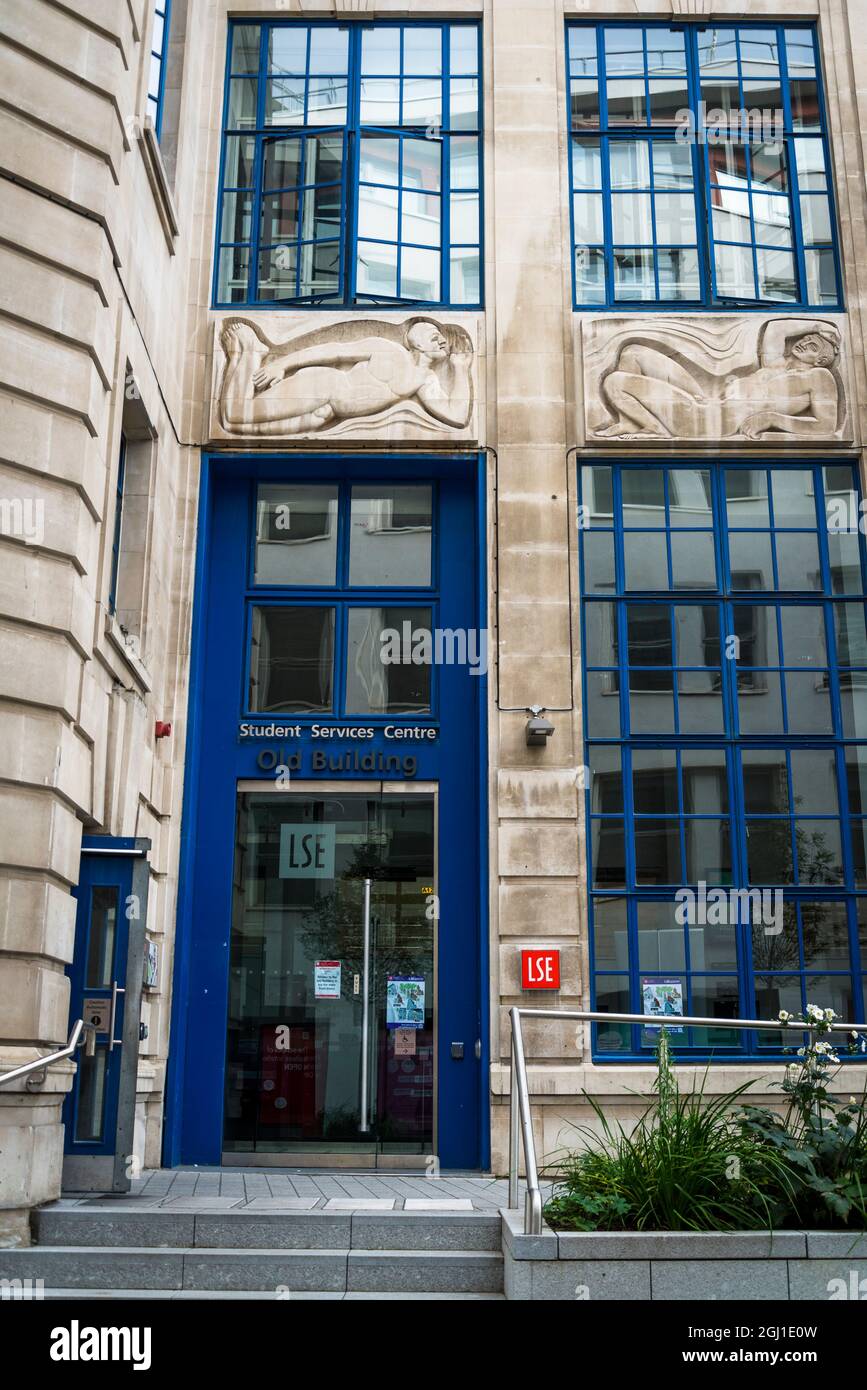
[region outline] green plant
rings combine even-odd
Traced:
[[[551,1225],[582,1230],[727,1230],[770,1226],[774,1210],[766,1194],[784,1187],[785,1159],[736,1120],[733,1108],[750,1083],[723,1097],[705,1098],[706,1072],[699,1089],[681,1093],[671,1061],[668,1036],[663,1026],[658,1043],[654,1099],[631,1132],[611,1124],[595,1099],[587,1097],[599,1123],[599,1133],[581,1126],[583,1147],[564,1156],[559,1162],[554,1194],[544,1210]]]
[[[804,1022],[810,1030],[809,1044],[797,1050],[797,1061],[787,1068],[781,1087],[789,1102],[784,1115],[756,1107],[743,1107],[741,1129],[784,1160],[787,1172],[785,1185],[773,1195],[778,1211],[778,1224],[794,1224],[812,1227],[829,1224],[864,1227],[867,1223],[867,1097],[863,1093],[859,1102],[853,1095],[845,1103],[830,1090],[830,1082],[840,1069],[840,1058],[827,1038],[837,1014],[810,1004],[805,1014],[794,1016],[781,1010],[780,1022]],[[854,1033],[850,1040],[849,1051],[864,1051],[864,1045]]]

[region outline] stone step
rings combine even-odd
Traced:
[[[114,1209],[109,1206],[46,1207],[34,1212],[33,1236],[40,1249],[60,1246],[230,1249],[313,1250],[499,1251],[501,1247],[501,1219],[499,1213],[430,1211],[426,1212],[383,1211],[373,1212],[249,1211],[243,1208],[217,1211],[185,1211],[178,1209]]]
[[[83,1246],[34,1246],[0,1251],[0,1280],[43,1281],[45,1288],[114,1289],[121,1298],[126,1290],[267,1291],[290,1294],[303,1291],[322,1293],[497,1293],[503,1290],[503,1261],[500,1252],[475,1250],[307,1249]]]
[[[150,1301],[155,1300],[206,1301],[325,1301],[505,1301],[504,1293],[398,1292],[373,1293],[369,1292],[320,1292],[300,1291],[289,1294],[270,1291],[226,1290],[139,1290],[46,1288],[40,1291],[39,1298],[46,1301]]]

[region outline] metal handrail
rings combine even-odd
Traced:
[[[47,1055],[36,1059],[13,1070],[0,1074],[0,1086],[34,1072],[43,1071],[50,1065],[71,1055],[78,1048],[80,1037],[85,1025],[83,1019],[78,1019],[73,1026],[66,1046]],[[42,1084],[44,1077],[36,1084]]]
[[[588,1022],[622,1022],[650,1027],[664,1027],[655,1015],[532,1008],[515,1006],[510,1009],[511,1031],[509,1181],[508,1205],[511,1210],[519,1208],[519,1139],[522,1135],[527,1187],[524,1208],[524,1230],[526,1234],[540,1234],[542,1222],[542,1204],[534,1137],[532,1129],[531,1108],[521,1020],[526,1017]],[[779,1032],[784,1029],[813,1034],[816,1030],[802,1021],[726,1019],[676,1015],[664,1020],[671,1026],[691,1026]],[[867,1033],[867,1023],[859,1023],[835,1022],[822,1031],[853,1033]]]

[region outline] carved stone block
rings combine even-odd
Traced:
[[[420,313],[404,319],[336,318],[286,322],[282,315],[221,316],[214,325],[209,437],[213,442],[238,441],[256,445],[314,440],[398,443],[476,442],[478,435],[476,320],[448,323]]]
[[[697,440],[710,443],[741,441],[800,444],[846,442],[852,439],[851,413],[848,407],[848,379],[841,320],[828,318],[740,316],[666,317],[650,315],[640,318],[596,318],[583,322],[583,392],[585,407],[586,442]]]

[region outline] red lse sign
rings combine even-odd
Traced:
[[[556,990],[560,988],[560,949],[525,949],[521,951],[522,963],[522,986],[523,990],[534,989],[551,989]]]

